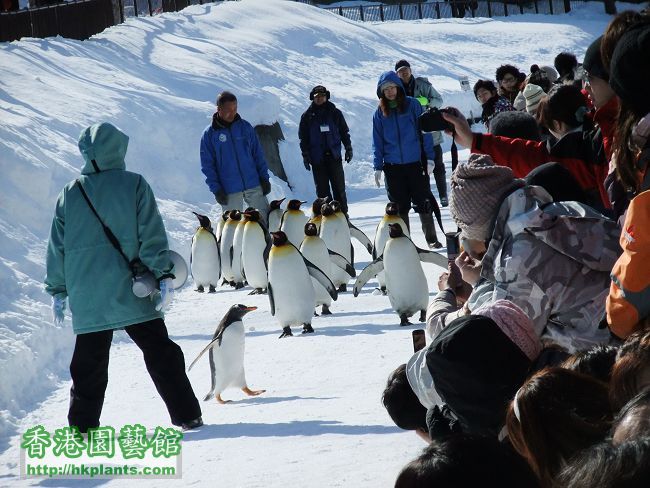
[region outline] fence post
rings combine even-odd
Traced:
[[[384,5],[380,4],[379,9],[380,17],[380,19],[383,23],[384,19],[384,15],[383,6]]]
[[[565,13],[567,13],[571,11],[571,9],[570,0],[564,0],[564,5]]]
[[[120,14],[120,23],[124,23],[125,20],[124,15],[124,7],[123,0],[118,0],[119,4]]]
[[[491,1],[491,0],[487,0],[488,17],[492,18]]]
[[[363,6],[361,5],[359,6],[360,14],[360,19],[363,23],[364,19]]]
[[[339,7],[338,10],[339,15],[342,16],[343,16],[342,9],[342,7]]]
[[[520,9],[520,13],[522,14],[524,13],[524,9],[522,0],[518,0],[518,4]],[[567,1],[569,0],[564,0]]]
[[[504,11],[504,16],[508,17],[508,12],[507,3],[506,1],[503,1]],[[552,3],[552,0],[548,0],[551,1]]]
[[[537,14],[539,14],[538,1],[539,0],[534,0],[535,12]]]
[[[403,20],[403,10],[402,5],[400,2],[398,6],[399,8],[399,16],[400,20]]]
[[[437,2],[435,3],[435,7],[437,18],[437,19],[441,19],[441,16],[439,2]]]
[[[421,5],[421,3],[419,3],[417,4],[418,8],[418,11],[419,19],[422,19],[423,17]]]
[[[151,0],[147,0],[148,4],[149,16],[152,16],[153,15],[152,8]]]
[[[134,14],[137,19],[138,16],[138,9],[137,0],[132,0],[133,6]]]
[[[549,8],[550,14],[554,14],[553,5],[553,0],[549,0]]]

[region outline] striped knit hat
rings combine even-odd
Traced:
[[[546,94],[540,86],[534,84],[528,83],[522,92],[526,100],[526,110],[530,115],[535,115],[538,106],[540,101]]]

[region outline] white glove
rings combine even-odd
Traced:
[[[160,302],[154,307],[158,311],[165,311],[170,304],[174,296],[175,291],[172,278],[164,278],[159,282],[160,290]]]
[[[432,160],[427,160],[427,174],[430,175],[432,174],[435,167],[435,162]]]
[[[64,298],[53,296],[52,299],[52,309],[53,321],[55,325],[61,325],[64,320],[64,312],[66,308],[66,298]]]
[[[380,188],[381,184],[381,179],[382,171],[380,170],[376,170],[374,173],[375,181],[377,188]]]

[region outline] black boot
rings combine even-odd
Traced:
[[[417,215],[419,215],[421,222],[424,235],[429,247],[437,249],[443,247],[441,243],[438,241],[437,236],[433,215],[430,213],[421,213]]]
[[[409,215],[408,210],[406,213],[400,212],[399,215],[402,219],[404,222],[406,226],[406,230],[408,230],[410,234],[410,228]]]

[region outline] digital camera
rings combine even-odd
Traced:
[[[445,109],[438,109],[433,107],[428,109],[418,117],[418,128],[424,132],[443,131],[447,130],[453,132],[454,128],[453,124],[446,121],[442,116],[442,112],[450,112]]]

